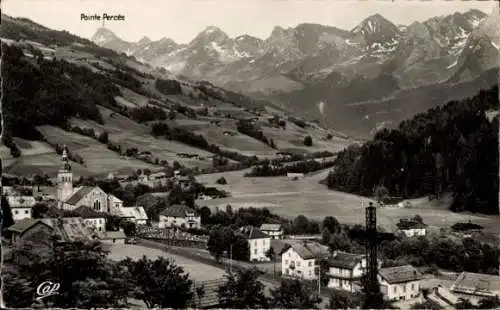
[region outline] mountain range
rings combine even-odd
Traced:
[[[379,14],[368,17],[350,31],[318,24],[300,24],[287,30],[277,25],[265,41],[245,34],[232,39],[218,27],[209,26],[187,44],[178,44],[167,37],[155,42],[146,37],[135,43],[123,41],[106,28],[99,28],[91,40],[102,46],[131,55],[142,61],[194,79],[204,79],[242,92],[270,94],[277,91],[282,92],[304,88],[308,84],[323,80],[333,73],[341,73],[349,80],[358,76],[375,77],[383,71],[393,73],[402,89],[445,81],[459,71],[470,70],[462,78],[472,78],[494,66],[490,56],[497,54],[500,42],[498,13],[488,15],[478,10],[470,10],[466,12],[431,18],[423,22],[415,22],[407,26],[395,25]],[[466,61],[470,53],[476,53],[479,48],[486,60],[477,67],[471,67]]]
[[[434,17],[422,22],[414,22],[409,25],[396,25],[379,14],[369,16],[350,31],[331,26],[306,23],[285,29],[279,26],[274,27],[269,37],[264,40],[247,35],[231,38],[218,27],[209,26],[187,44],[178,44],[167,37],[155,42],[146,37],[136,43],[125,42],[108,29],[99,28],[92,39],[96,44],[134,57],[141,62],[164,68],[173,74],[199,80],[207,80],[219,86],[272,102],[310,119],[319,119],[327,125],[354,134],[373,134],[374,130],[401,120],[409,114],[385,109],[388,100],[396,109],[405,110],[404,103],[392,102],[399,98],[422,93],[436,85],[443,91],[435,97],[444,100],[459,99],[450,90],[456,83],[463,84],[467,91],[460,89],[460,94],[464,96],[472,95],[479,85],[489,86],[497,82],[500,40],[500,16],[496,10],[489,14],[473,9],[466,12]],[[352,114],[352,106],[366,107],[368,103],[384,106],[383,110],[377,109],[370,114],[359,110]],[[417,106],[410,111],[409,116],[426,110]],[[320,102],[324,103],[326,112],[322,113],[316,108]],[[367,123],[362,126],[347,126],[358,120]],[[426,108],[444,103],[436,101],[422,106]],[[345,119],[345,112],[355,119]]]

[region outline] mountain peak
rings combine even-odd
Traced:
[[[138,43],[141,44],[148,44],[152,42],[149,37],[145,36],[139,40]]]
[[[219,27],[210,25],[212,26],[210,26],[206,27],[202,32],[204,34],[211,35],[209,34],[218,33],[223,33],[225,34]]]
[[[98,28],[96,32],[91,39],[94,43],[99,44],[101,44],[109,41],[120,40],[117,35],[107,28],[101,27],[102,28]]]

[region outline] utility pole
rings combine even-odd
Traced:
[[[321,264],[322,263],[318,262],[318,297],[322,296],[321,295]]]
[[[232,244],[230,244],[230,263],[229,261],[230,265],[230,274],[232,274]]]

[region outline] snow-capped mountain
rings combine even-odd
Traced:
[[[381,74],[392,74],[402,87],[412,87],[440,82],[448,79],[456,73],[472,33],[484,26],[487,15],[479,10],[471,10],[464,13],[456,13],[445,16],[434,17],[424,22],[415,22],[409,25],[396,25],[378,14],[366,18],[350,31],[317,24],[300,24],[295,27],[284,28],[279,26],[274,27],[269,37],[264,40],[247,35],[240,35],[233,39],[216,26],[209,26],[187,44],[181,45],[165,38],[159,41],[152,41],[146,37],[135,43],[129,43],[120,39],[107,29],[99,29],[92,40],[102,46],[126,53],[155,66],[162,67],[174,73],[197,79],[205,79],[217,84],[245,92],[285,92],[327,80],[332,73],[337,72],[341,74],[344,82],[359,77],[375,78]],[[490,40],[493,47],[498,43]],[[484,30],[476,35],[482,37]]]

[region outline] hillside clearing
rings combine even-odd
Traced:
[[[267,207],[270,211],[286,218],[292,219],[301,214],[313,219],[320,220],[327,216],[335,216],[341,223],[350,224],[364,224],[364,210],[362,202],[366,205],[370,200],[364,197],[327,189],[327,187],[317,182],[327,176],[328,170],[321,172],[296,181],[292,181],[285,177],[275,177],[249,178],[243,177],[244,171],[239,171],[224,173],[198,176],[197,179],[208,186],[213,186],[232,192],[232,197],[220,199],[197,201],[200,206],[218,207],[224,209],[228,203],[235,209],[243,207]],[[412,217],[416,214],[420,215],[428,225],[439,227],[449,227],[457,222],[472,221],[479,224],[492,231],[500,232],[500,217],[496,216],[475,215],[464,213],[454,213],[448,210],[446,205],[426,202],[420,198],[420,203],[411,208],[395,208],[387,207],[378,209],[378,224],[389,230],[393,230],[400,218]],[[229,184],[220,186],[215,182],[220,176],[224,176]],[[434,204],[432,209],[427,205]]]

